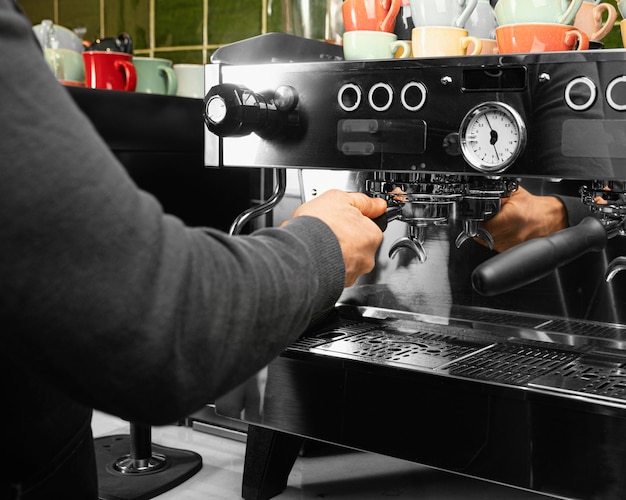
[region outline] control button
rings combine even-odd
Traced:
[[[618,111],[626,110],[626,76],[622,76],[614,79],[610,82],[606,90],[606,99],[609,105],[614,109]]]
[[[349,112],[355,111],[361,105],[362,93],[360,87],[353,83],[347,83],[340,88],[337,95],[338,104],[344,111]]]
[[[583,111],[589,109],[593,104],[597,96],[597,89],[592,80],[586,77],[578,77],[569,82],[565,90],[565,100],[570,109],[577,111]]]
[[[403,107],[409,111],[419,111],[424,105],[426,101],[427,91],[426,86],[422,83],[413,81],[406,84],[401,91],[400,97]]]
[[[215,95],[210,98],[207,103],[206,108],[206,113],[207,119],[211,122],[215,124],[221,124],[225,119],[227,115],[227,107],[223,96]]]
[[[368,95],[368,101],[371,107],[376,111],[382,112],[387,110],[390,108],[393,101],[393,88],[387,83],[380,82],[373,85],[370,89]]]

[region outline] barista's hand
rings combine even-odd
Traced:
[[[302,205],[294,213],[292,217],[307,215],[318,218],[327,224],[336,236],[341,247],[346,269],[346,276],[345,287],[351,286],[359,276],[372,270],[375,263],[375,253],[382,241],[384,235],[380,229],[371,219],[380,216],[386,211],[387,205],[386,201],[380,198],[371,198],[362,193],[349,193],[338,190],[331,190]]]
[[[494,237],[494,250],[501,252],[530,239],[543,237],[568,227],[567,213],[564,205],[559,199],[553,196],[535,196],[520,186],[509,198],[503,198],[500,212],[491,219],[480,225]],[[475,238],[479,243],[485,244],[481,239]]]

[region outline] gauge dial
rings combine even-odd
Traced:
[[[519,113],[513,108],[505,103],[495,102],[486,102],[475,107],[464,118],[460,129],[461,149],[464,159],[474,168],[482,172],[501,172],[510,166],[520,155],[526,144],[526,127]]]

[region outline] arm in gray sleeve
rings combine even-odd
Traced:
[[[0,66],[6,69],[0,81],[2,116],[0,123],[0,318],[3,324],[2,349],[79,402],[132,420],[164,423],[189,413],[254,374],[300,335],[314,315],[332,306],[344,287],[345,269],[339,245],[331,230],[317,218],[299,217],[283,228],[266,229],[249,236],[230,237],[220,232],[186,228],[178,219],[164,214],[157,200],[136,187],[108,148],[48,69],[28,23],[7,0],[0,0]]]

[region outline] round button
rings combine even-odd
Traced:
[[[422,83],[413,81],[406,84],[401,91],[400,97],[403,107],[409,111],[419,111],[424,105],[426,101],[427,91],[426,86]]]
[[[606,99],[609,105],[614,109],[618,111],[626,110],[626,76],[622,76],[614,79],[610,82],[606,90]]]
[[[583,111],[589,109],[593,104],[597,96],[597,89],[593,81],[586,77],[578,77],[568,83],[565,90],[565,99],[568,106],[575,111]]]
[[[380,82],[373,85],[370,89],[368,95],[368,101],[373,110],[381,112],[389,109],[393,101],[393,88],[387,83]]]
[[[349,112],[355,111],[360,105],[362,97],[362,92],[359,86],[353,83],[345,83],[339,90],[337,96],[338,104],[344,111]]]
[[[208,118],[211,122],[215,124],[219,124],[223,122],[226,117],[227,113],[227,107],[224,100],[221,96],[216,95],[210,98],[206,105],[206,114]]]

